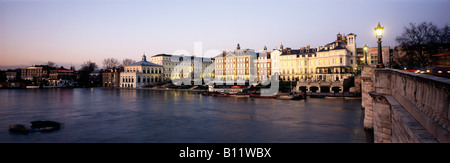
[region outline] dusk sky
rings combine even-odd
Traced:
[[[278,48],[281,43],[286,47],[297,49],[308,44],[312,47],[322,46],[335,40],[337,33],[353,33],[357,35],[357,48],[366,44],[372,47],[377,46],[374,29],[379,21],[384,28],[383,46],[394,46],[396,36],[400,35],[404,27],[411,23],[431,22],[440,27],[450,24],[450,0],[302,0],[167,0],[31,0],[0,0],[0,66],[42,64],[50,60],[68,68],[72,63],[78,69],[82,62],[89,60],[96,62],[101,69],[103,59],[112,57],[121,60],[125,58],[139,60],[144,52],[148,57],[161,53],[172,54],[175,50],[184,49],[193,54],[195,41],[203,42],[203,52],[214,49],[219,51],[235,49],[237,42],[244,48],[262,50],[265,45],[270,49]],[[213,57],[213,55],[206,55],[203,57]]]

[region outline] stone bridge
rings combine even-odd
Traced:
[[[377,143],[435,143],[439,142],[450,143],[450,114],[449,110],[450,90],[450,79],[392,69],[384,68],[375,68],[366,66],[362,72],[361,76],[362,94],[362,106],[365,110],[364,128],[374,130],[374,141]]]

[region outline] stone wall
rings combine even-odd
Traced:
[[[383,143],[394,142],[406,142],[410,143],[427,142],[450,142],[450,124],[449,101],[450,79],[448,79],[421,74],[412,73],[399,70],[387,69],[378,69],[365,67],[362,73],[362,105],[365,109],[364,127],[370,129],[374,129],[374,141]]]
[[[374,72],[375,68],[369,66],[365,66],[363,70],[361,76],[361,82],[362,92],[361,90],[362,96],[362,107],[363,107],[365,111],[364,126],[365,129],[373,129],[373,105],[372,98],[369,94],[369,92],[374,91]]]

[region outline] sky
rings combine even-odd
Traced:
[[[338,33],[344,34],[353,33],[357,35],[356,42],[358,48],[366,44],[371,47],[377,46],[374,30],[379,21],[384,28],[383,46],[392,46],[396,44],[395,39],[409,23],[431,22],[439,27],[450,25],[450,0],[238,0],[74,0],[0,0],[0,66],[41,64],[52,61],[61,66],[69,67],[73,65],[78,69],[83,62],[90,60],[103,68],[102,60],[106,58],[115,58],[121,60],[128,58],[139,61],[144,53],[149,57],[161,53],[171,54],[177,50],[186,50],[190,55],[194,55],[194,42],[201,42],[202,48],[196,56],[212,57],[216,56],[204,53],[209,50],[226,51],[235,49],[238,42],[242,48],[262,50],[265,45],[269,50],[277,48],[281,45],[295,49],[309,45],[313,47],[322,46],[335,40]]]

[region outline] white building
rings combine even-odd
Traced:
[[[141,87],[149,85],[152,85],[163,81],[164,75],[163,77],[164,73],[163,67],[164,66],[153,63],[147,61],[145,55],[143,55],[142,60],[142,61],[134,63],[124,67],[124,72],[120,73],[120,87],[127,88],[134,88]]]

